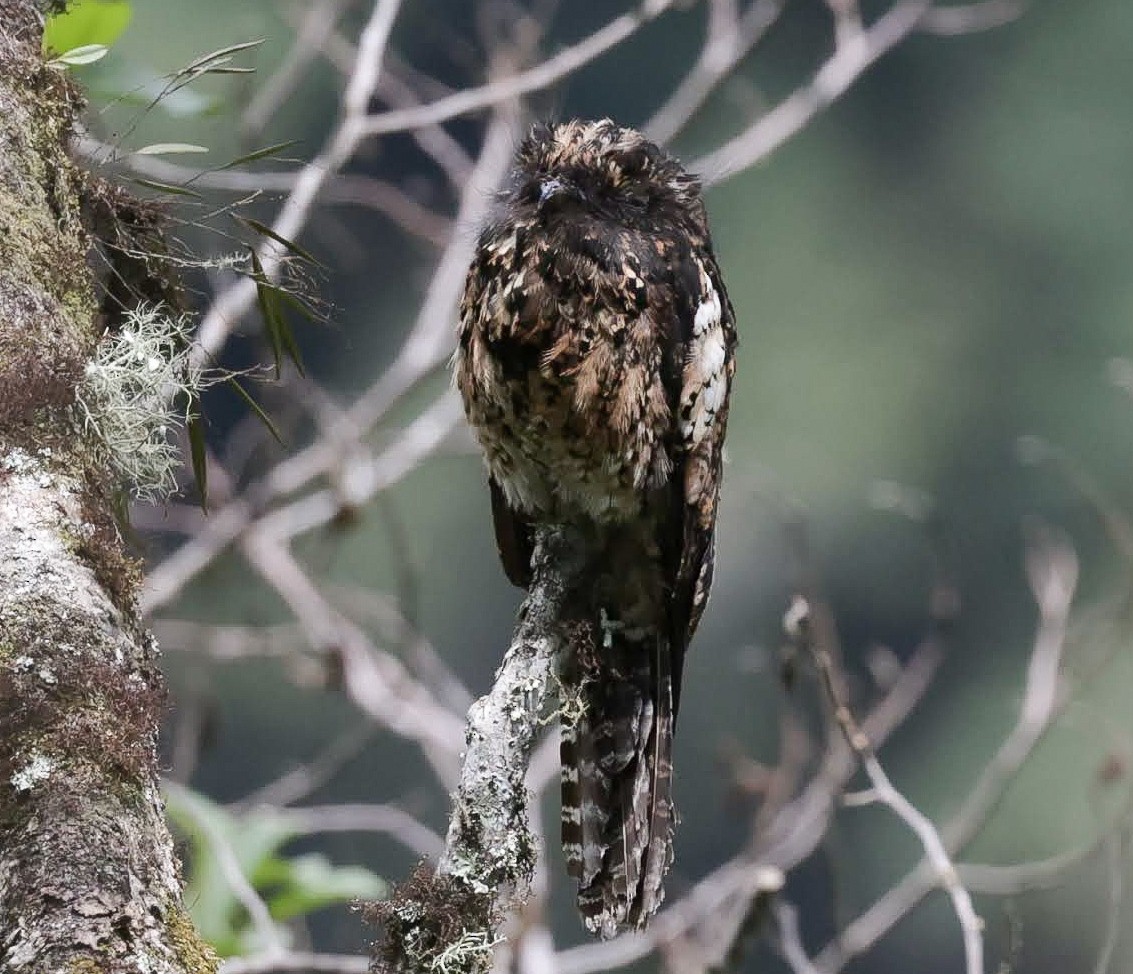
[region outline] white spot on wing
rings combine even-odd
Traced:
[[[699,444],[712,427],[717,412],[722,406],[726,393],[727,382],[725,373],[726,349],[721,319],[722,306],[719,294],[702,264],[700,269],[701,301],[695,314],[683,379],[681,406],[681,434],[694,445]]]
[[[701,267],[701,280],[702,300],[695,314],[693,329],[694,336],[699,336],[707,330],[718,328],[720,323],[721,307],[719,296],[707,275]]]

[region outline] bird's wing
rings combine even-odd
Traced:
[[[677,534],[668,545],[672,566],[670,620],[674,712],[678,709],[684,653],[705,608],[713,576],[715,523],[722,470],[722,459],[736,340],[735,317],[714,256],[707,243],[690,253],[691,269],[683,276],[687,285],[694,286],[695,300],[678,305],[680,345],[684,357],[680,365],[676,436],[680,446],[670,488],[674,523],[667,529]]]

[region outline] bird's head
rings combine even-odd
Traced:
[[[561,123],[536,125],[518,149],[509,196],[513,206],[533,210],[540,220],[549,221],[576,218],[595,218],[643,228],[664,220],[677,220],[702,211],[699,182],[666,153],[635,130],[621,127],[608,119],[597,121],[574,120]]]

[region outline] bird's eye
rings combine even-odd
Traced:
[[[625,152],[619,159],[620,168],[625,176],[632,177],[640,175],[646,167],[647,163],[647,153],[642,149],[632,149]]]
[[[643,210],[648,208],[649,202],[649,197],[648,192],[643,188],[633,184],[621,187],[619,193],[619,199],[622,204],[636,210]]]

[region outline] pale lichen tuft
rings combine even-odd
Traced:
[[[188,423],[197,394],[211,381],[209,375],[193,360],[190,324],[185,316],[171,316],[162,306],[144,305],[129,313],[120,331],[104,339],[97,348],[78,389],[77,402],[82,424],[99,442],[108,464],[137,497],[158,500],[176,492],[181,458],[172,436]]]

